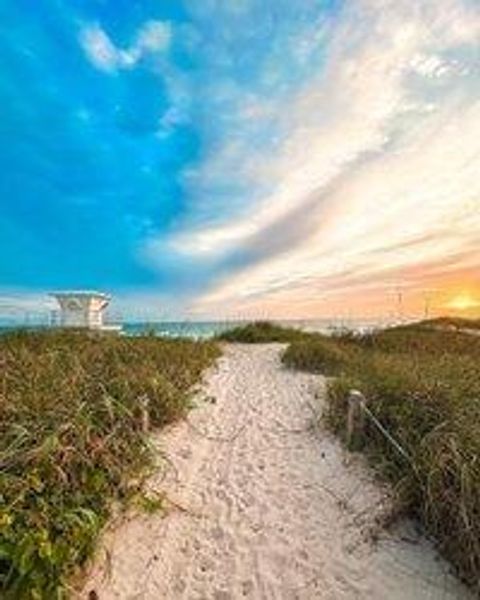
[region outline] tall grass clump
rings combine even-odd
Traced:
[[[328,400],[325,416],[327,424],[341,436],[345,436],[348,392],[353,388],[359,388],[367,398],[369,409],[408,454],[409,460],[401,455],[368,418],[363,439],[363,449],[372,461],[395,486],[401,508],[418,518],[436,539],[442,552],[453,564],[462,578],[480,591],[480,338],[474,335],[428,328],[422,325],[397,328],[362,336],[326,340],[320,344],[316,339],[291,344],[283,359],[288,365],[327,373],[339,375],[328,384]],[[333,353],[332,344],[339,352]]]
[[[93,338],[81,332],[47,332],[43,333],[14,333],[0,336],[0,597],[50,600],[67,596],[69,578],[74,575],[92,552],[97,537],[108,516],[113,503],[127,500],[151,461],[150,448],[142,429],[142,406],[148,397],[150,422],[153,427],[161,426],[181,416],[187,407],[190,388],[217,356],[218,350],[214,344],[185,341],[167,341],[152,337],[128,338],[109,336]]]
[[[451,317],[445,316],[425,320],[412,325],[416,328],[431,329],[431,328],[457,330],[465,330],[476,331],[480,330],[480,318],[475,319],[458,317]]]
[[[282,343],[287,343],[302,339],[306,334],[299,330],[287,327],[277,325],[268,321],[256,321],[225,331],[218,335],[217,339],[221,341],[241,343],[271,343],[275,342]]]
[[[344,372],[345,367],[349,362],[351,354],[356,350],[346,344],[340,344],[336,339],[318,335],[311,335],[310,337],[290,344],[282,356],[282,360],[285,365],[289,367],[307,371],[321,373],[327,376],[334,376],[339,375]]]

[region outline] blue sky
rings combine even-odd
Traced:
[[[428,288],[473,286],[479,260],[478,109],[479,18],[472,0],[403,1],[279,0],[18,0],[0,5],[0,305],[42,306],[44,293],[53,288],[94,288],[113,292],[122,311],[141,306],[153,313],[216,315],[225,312],[300,316],[319,315],[338,306],[347,311],[352,289],[373,301],[400,282],[415,295]]]

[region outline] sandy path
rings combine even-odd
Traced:
[[[324,379],[283,369],[280,363],[280,345],[244,346],[228,346],[216,369],[211,372],[204,392],[216,400],[200,399],[186,421],[174,426],[157,437],[154,441],[169,460],[168,472],[161,468],[151,482],[152,489],[164,491],[174,504],[166,517],[159,514],[136,516],[108,533],[82,597],[94,588],[100,600],[226,599],[303,599],[446,600],[471,597],[450,574],[431,546],[406,525],[394,532],[382,533],[378,543],[372,544],[371,533],[387,502],[385,491],[372,481],[370,473],[358,459],[346,454],[325,430],[315,427],[311,407],[321,410]]]

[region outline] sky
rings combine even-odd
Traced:
[[[474,0],[157,0],[7,0],[0,3],[0,316],[50,308],[47,292],[60,289],[95,289],[113,294],[115,309],[127,316],[216,318],[257,316],[297,318],[433,312],[457,312],[480,316],[480,10]]]

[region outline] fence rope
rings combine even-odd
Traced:
[[[365,396],[360,392],[356,390],[352,390],[349,395],[350,406],[354,402],[369,418],[377,428],[396,450],[400,454],[406,459],[416,472],[416,469],[412,457],[390,433],[383,425],[367,406],[367,402]]]

